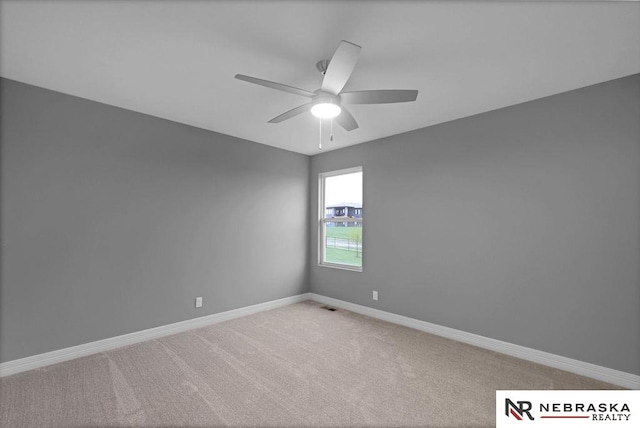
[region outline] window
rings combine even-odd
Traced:
[[[362,271],[363,251],[363,174],[362,167],[357,167],[344,170],[323,173],[319,174],[319,265],[358,271]]]

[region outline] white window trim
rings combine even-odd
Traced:
[[[363,167],[359,166],[340,170],[325,172],[319,174],[318,198],[318,265],[322,267],[326,267],[351,271],[362,272],[363,266],[355,266],[333,263],[324,261],[325,257],[325,246],[323,245],[325,240],[325,223],[330,222],[335,222],[336,218],[325,218],[324,196],[325,178],[357,172],[363,172]],[[339,218],[341,222],[356,222],[364,224],[364,218]],[[364,186],[364,173],[363,175],[363,188]],[[362,209],[364,208],[364,201]]]

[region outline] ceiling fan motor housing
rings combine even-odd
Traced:
[[[317,96],[313,98],[312,104],[314,105],[328,103],[326,104],[331,104],[340,105],[338,98],[338,97],[331,94],[326,93],[322,92],[319,92]]]

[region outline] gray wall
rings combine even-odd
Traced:
[[[631,77],[317,156],[304,156],[2,79],[1,141],[2,168],[0,321],[1,362],[309,291],[357,303],[640,375],[640,75]],[[364,166],[366,223],[364,273],[317,267],[317,173],[360,165]],[[263,216],[266,210],[284,205],[302,214],[280,223]],[[204,309],[194,309],[194,297],[204,296]],[[371,289],[380,291],[380,301],[371,301]]]
[[[320,294],[640,375],[640,75],[636,75],[543,99],[312,157],[310,180],[311,291]],[[362,165],[364,169],[364,272],[360,273],[317,267],[317,173]],[[381,300],[373,302],[370,290],[379,290]]]
[[[297,294],[307,291],[308,245],[308,157],[3,79],[1,85],[2,212],[2,263],[0,321],[0,361],[6,361]],[[276,221],[265,215],[271,208],[284,206],[299,215]],[[204,309],[194,309],[195,296],[204,296]]]

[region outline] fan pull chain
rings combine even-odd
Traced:
[[[330,140],[332,143],[333,139],[333,118],[331,118],[331,127]]]
[[[319,150],[322,150],[322,120],[323,119],[319,118]]]

